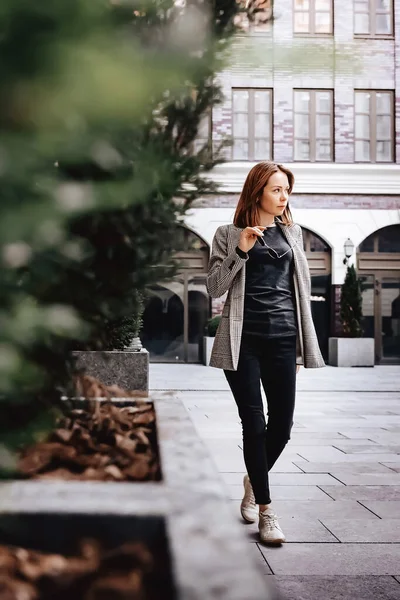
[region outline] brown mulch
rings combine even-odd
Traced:
[[[152,403],[137,399],[129,402],[129,406],[119,406],[110,399],[114,397],[129,398],[129,393],[116,386],[105,386],[90,376],[80,376],[75,380],[77,395],[88,399],[84,408],[71,408],[59,421],[56,428],[44,442],[39,442],[23,450],[19,458],[18,469],[23,477],[37,479],[85,480],[98,481],[156,481],[161,479],[157,440],[155,411]],[[102,397],[104,401],[93,400]]]
[[[143,542],[133,542],[124,544],[115,549],[110,550],[103,547],[100,541],[92,539],[83,539],[79,544],[79,550],[76,556],[64,556],[60,554],[52,554],[19,547],[0,546],[0,599],[5,600],[45,600],[49,599],[66,600],[141,600],[154,597],[153,593],[146,593],[146,580],[153,578],[155,566],[152,554]]]

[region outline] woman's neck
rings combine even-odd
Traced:
[[[275,223],[275,219],[274,215],[273,215],[259,211],[258,216],[258,225],[265,227],[269,227],[274,225]]]

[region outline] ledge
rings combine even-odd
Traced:
[[[400,165],[394,164],[364,164],[355,163],[349,164],[327,163],[284,163],[294,174],[296,179],[295,190],[296,194],[356,194],[379,195],[399,195],[400,185]],[[249,170],[257,163],[251,162],[228,162],[217,166],[206,176],[211,180],[219,185],[218,193],[240,193]]]

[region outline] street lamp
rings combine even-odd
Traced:
[[[343,264],[348,264],[349,259],[352,255],[354,250],[354,244],[349,237],[347,239],[344,244],[344,251],[345,257],[343,260]]]

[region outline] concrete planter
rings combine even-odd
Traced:
[[[92,528],[113,532],[113,519],[123,534],[124,542],[130,539],[129,530],[134,538],[157,544],[156,532],[166,532],[167,551],[172,567],[171,577],[175,600],[276,600],[275,591],[263,573],[261,565],[249,552],[249,544],[226,496],[226,490],[202,441],[199,437],[181,401],[167,393],[157,393],[150,397],[155,406],[157,419],[157,436],[161,460],[162,478],[160,482],[129,483],[62,481],[17,481],[0,483],[0,542],[17,543],[17,539],[6,537],[1,524],[14,515],[23,519],[30,515],[29,529],[32,533],[29,542],[39,547],[45,515],[53,514],[52,536],[62,538],[62,527],[57,534],[57,517],[65,525],[66,517],[72,516],[71,527],[77,523],[82,531],[86,531],[85,517],[92,522]],[[158,600],[169,600],[169,595],[162,593]],[[123,520],[131,526],[125,529]],[[115,403],[128,401],[121,399]]]
[[[77,360],[76,364],[78,368],[83,368],[87,374],[97,378],[106,385],[117,385],[129,391],[137,392],[143,396],[148,396],[149,376],[149,354],[147,350],[143,349],[137,352],[129,351],[74,351],[73,355]]]
[[[204,336],[203,339],[203,364],[207,366],[209,366],[210,362],[211,354],[215,338],[216,337],[212,337]]]
[[[375,346],[373,338],[329,338],[329,363],[331,366],[346,367],[373,367],[375,363]]]

